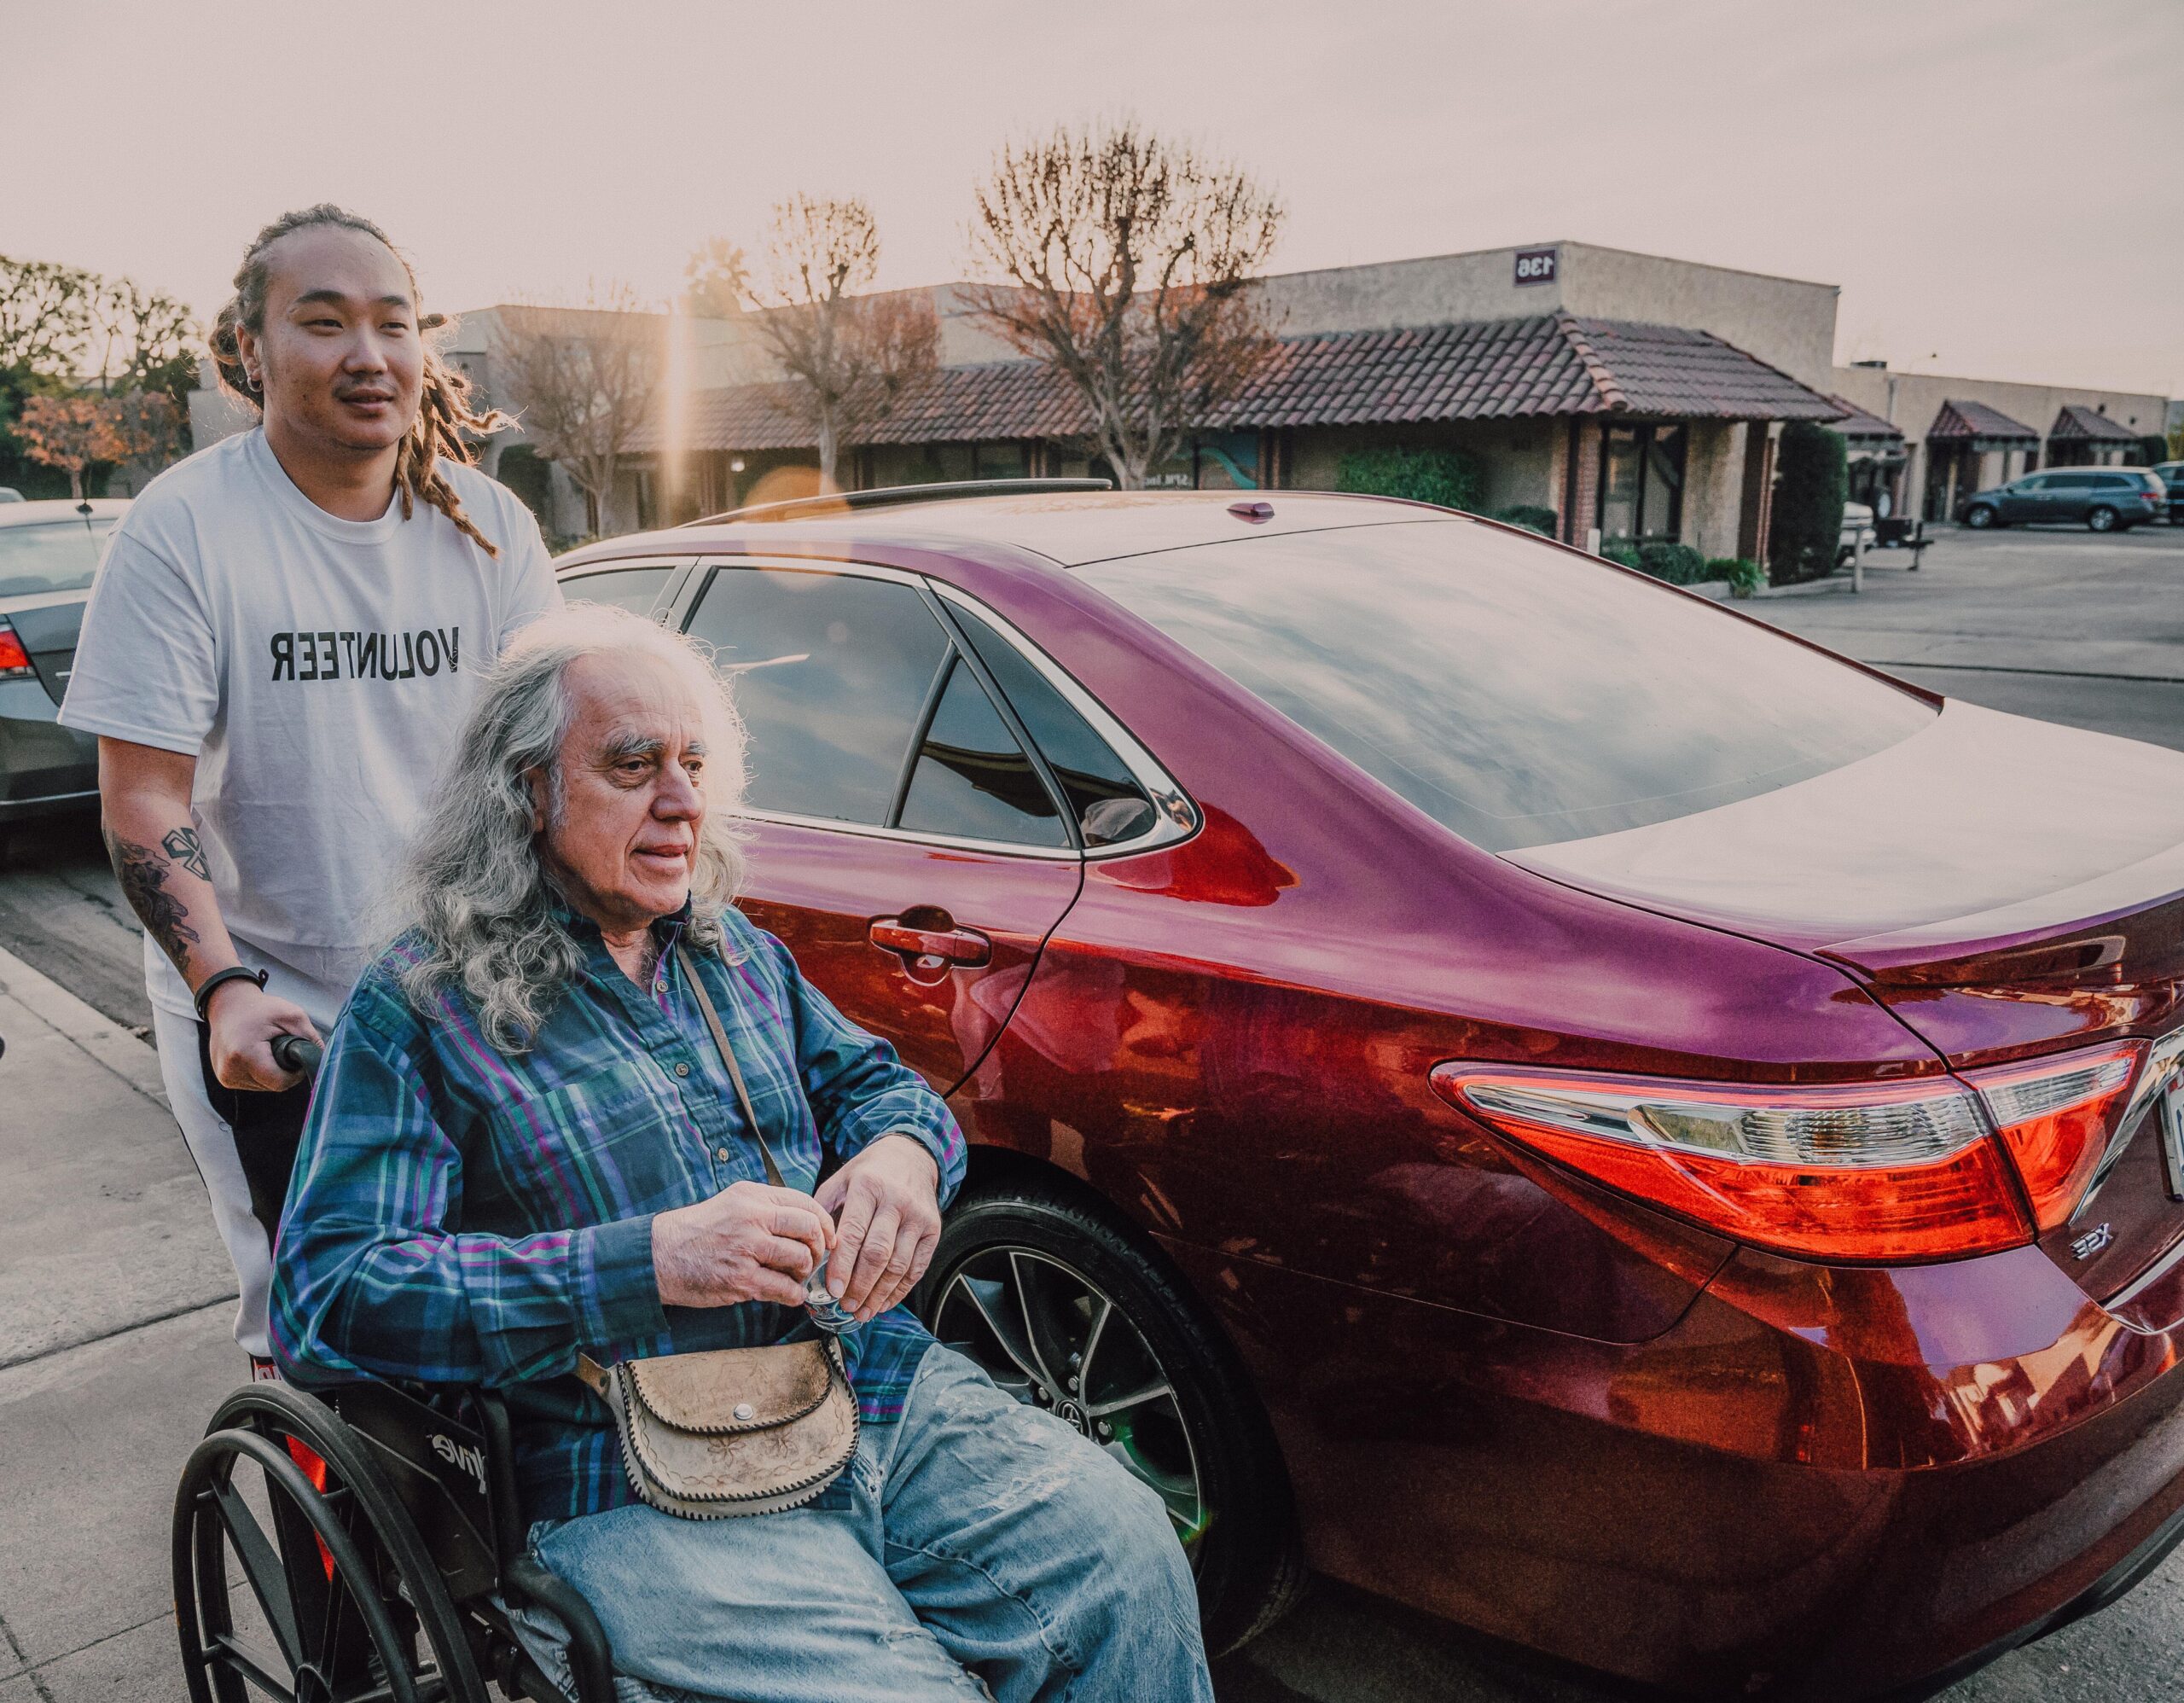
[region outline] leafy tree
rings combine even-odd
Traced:
[[[92,394],[70,396],[38,395],[26,399],[14,430],[31,459],[67,473],[72,500],[80,503],[84,499],[84,474],[95,462],[110,458],[105,454],[107,425],[103,398]]]
[[[1076,391],[1092,421],[1090,435],[1124,488],[1142,488],[1152,470],[1177,455],[1191,429],[1236,396],[1269,357],[1274,346],[1264,303],[1249,286],[1274,250],[1285,212],[1277,199],[1240,171],[1125,122],[1105,127],[1059,128],[1043,141],[1004,147],[976,194],[972,236],[975,263],[992,280],[969,295],[974,314],[1019,352],[1042,360]]]
[[[1822,578],[1833,570],[1839,546],[1844,511],[1848,490],[1846,448],[1843,436],[1814,422],[1792,421],[1784,426],[1778,447],[1777,474],[1769,533],[1769,570],[1776,584]]]
[[[859,200],[821,200],[800,194],[775,205],[766,253],[767,284],[751,294],[759,338],[789,376],[791,407],[811,426],[816,438],[822,490],[837,490],[839,449],[858,441],[890,413],[906,388],[938,365],[938,326],[929,299],[922,294],[866,294],[876,279],[880,249],[877,225],[868,208]]]

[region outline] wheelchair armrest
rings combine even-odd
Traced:
[[[531,1552],[515,1485],[512,1430],[504,1399],[496,1391],[483,1388],[475,1392],[475,1405],[485,1439],[488,1487],[502,1592],[555,1613],[571,1636],[567,1652],[580,1703],[615,1703],[610,1644],[595,1612],[579,1591],[543,1565]]]

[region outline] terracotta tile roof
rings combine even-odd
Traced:
[[[1559,313],[1528,318],[1281,339],[1265,367],[1237,398],[1199,423],[1234,429],[1601,415],[1728,420],[1839,419],[1846,408],[1708,333],[1671,327],[1582,318]],[[906,392],[879,426],[859,441],[881,445],[1079,436],[1089,428],[1089,416],[1070,389],[1039,362],[1017,361],[942,369]],[[772,383],[705,392],[693,398],[690,437],[694,449],[751,450],[809,447],[814,436],[787,406],[788,387]],[[648,433],[635,448],[657,448],[657,433]]]
[[[2136,444],[2140,434],[2118,424],[2095,409],[2075,405],[2065,405],[2060,410],[2048,433],[2050,440],[2122,444]]]
[[[1843,411],[1843,417],[1832,423],[1832,428],[1852,442],[1886,440],[1903,441],[1903,434],[1901,429],[1885,419],[1873,415],[1840,398],[1831,398]]]
[[[1926,435],[1927,441],[1978,441],[1994,448],[2007,445],[2037,445],[2041,440],[2037,433],[1985,404],[1976,401],[1945,399]]]

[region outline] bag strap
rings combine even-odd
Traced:
[[[769,1183],[775,1188],[786,1188],[783,1175],[765,1139],[739,1065],[716,1009],[686,951],[678,941],[673,950],[679,968],[688,984],[732,1082],[739,1104],[758,1148]],[[575,1369],[578,1376],[604,1401],[615,1404],[609,1370],[579,1351]]]
[[[677,964],[688,981],[731,1080],[741,1107],[758,1145],[769,1184],[776,1188],[786,1187],[783,1176],[764,1136],[742,1073],[718,1015],[688,955],[679,942],[673,948]]]

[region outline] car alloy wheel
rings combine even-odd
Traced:
[[[2117,529],[2118,517],[2117,512],[2111,508],[2102,506],[2094,508],[2088,514],[2087,523],[2089,530],[2098,533],[2105,533]]]
[[[1055,1415],[1103,1449],[1160,1496],[1179,1538],[1195,1561],[1210,1519],[1205,1489],[1174,1387],[1142,1334],[1098,1284],[1062,1260],[1033,1248],[996,1245],[983,1249],[956,1268],[936,1304],[934,1329],[943,1340],[963,1347],[1008,1393]]]
[[[1159,1495],[1194,1569],[1210,1654],[1231,1649],[1274,1622],[1293,1601],[1305,1582],[1288,1482],[1272,1432],[1234,1349],[1169,1262],[1091,1192],[1066,1178],[1037,1176],[973,1186],[953,1206],[915,1305],[938,1340],[977,1362],[1002,1389],[1064,1420]]]
[[[1967,526],[1975,530],[1982,530],[1992,527],[1996,519],[1995,512],[1990,506],[1984,505],[1974,505],[1968,512],[1966,518]]]

